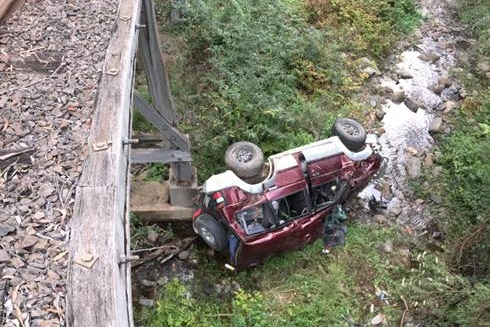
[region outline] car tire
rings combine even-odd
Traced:
[[[197,233],[206,243],[209,246],[216,251],[221,252],[227,249],[228,242],[227,238],[227,234],[224,228],[215,218],[208,214],[203,214],[194,219],[194,227]]]
[[[342,142],[349,150],[354,151],[361,150],[364,146],[367,135],[365,130],[361,124],[354,120],[349,118],[338,118],[334,123],[332,127],[332,134],[339,137]]]
[[[252,142],[236,142],[229,146],[225,154],[225,165],[236,174],[239,178],[250,178],[258,176],[261,173],[264,166],[264,157],[260,148]]]

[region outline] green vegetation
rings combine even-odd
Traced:
[[[484,56],[490,56],[490,25],[485,23],[488,19],[490,12],[490,5],[485,1],[464,1],[461,7],[460,15],[462,19],[471,29],[480,41],[474,49],[470,49],[472,64],[465,68],[475,75],[464,73],[457,75],[463,83],[469,95],[464,101],[462,106],[454,118],[454,132],[449,136],[443,139],[440,150],[443,155],[438,162],[442,165],[442,180],[431,180],[440,190],[441,194],[445,194],[445,211],[441,213],[439,219],[447,233],[449,246],[448,253],[454,267],[475,281],[486,281],[488,286],[490,271],[490,232],[489,228],[490,218],[490,194],[488,186],[490,182],[490,95],[488,79],[473,77],[480,75],[477,63],[482,61]]]
[[[309,246],[302,250],[272,259],[256,269],[235,275],[217,269],[215,261],[203,263],[207,269],[201,272],[214,284],[229,280],[237,280],[245,290],[236,291],[231,298],[206,295],[199,288],[190,298],[187,287],[175,280],[165,285],[156,309],[143,309],[139,315],[144,326],[272,326],[344,326],[348,323],[367,324],[377,313],[383,313],[389,326],[399,326],[402,315],[405,322],[412,321],[413,317],[425,322],[432,321],[431,326],[449,326],[459,322],[463,326],[483,326],[485,312],[477,304],[490,296],[490,287],[480,283],[474,288],[464,279],[452,274],[444,262],[435,254],[416,247],[402,252],[385,253],[382,249],[386,239],[397,239],[394,249],[406,249],[408,244],[399,240],[407,238],[391,229],[381,229],[355,225],[349,231],[349,243],[343,248],[336,248],[332,255],[326,256],[321,253],[321,241]],[[385,294],[383,299],[378,295],[382,290]],[[410,315],[406,310],[409,304]]]
[[[172,90],[182,117],[181,128],[191,133],[194,158],[202,179],[223,169],[222,155],[230,144],[239,140],[247,140],[259,144],[266,155],[328,136],[332,120],[339,116],[361,117],[364,105],[354,95],[368,76],[358,70],[356,59],[367,56],[377,58],[386,53],[400,36],[415,26],[420,17],[411,0],[397,1],[339,1],[257,0],[253,1],[189,0],[183,8],[183,18],[179,23],[164,27],[165,36],[180,46],[181,56],[167,54],[172,78]],[[162,11],[169,10],[163,6]]]

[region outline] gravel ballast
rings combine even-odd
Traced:
[[[0,326],[64,326],[65,284],[67,279],[69,224],[73,206],[76,187],[87,151],[87,144],[98,84],[119,3],[117,0],[83,1],[48,0],[40,1],[28,0],[24,6],[0,28],[0,240]],[[10,155],[19,151],[24,151],[20,156]]]

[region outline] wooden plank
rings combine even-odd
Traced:
[[[175,148],[180,149],[188,149],[188,138],[184,135],[159,114],[159,112],[152,106],[145,101],[142,97],[135,93],[134,98],[134,107],[143,115],[145,119],[158,129],[159,133]]]
[[[188,162],[192,161],[191,154],[187,152],[176,150],[169,150],[158,148],[136,148],[132,150],[131,159],[132,163],[144,163],[159,162],[163,163],[182,162]]]
[[[143,0],[143,8],[142,23],[145,27],[141,32],[139,42],[140,42],[139,49],[142,54],[144,67],[152,99],[153,105],[166,120],[172,125],[176,126],[176,114],[171,94],[168,76],[161,53],[161,49],[154,7],[152,0]],[[184,151],[189,149],[180,149]]]
[[[192,215],[197,208],[189,207],[175,206],[169,205],[169,186],[168,182],[158,183],[160,182],[140,181],[131,182],[131,203],[130,210],[144,220],[155,222],[180,221],[191,221]]]
[[[107,52],[104,69],[99,86],[92,131],[88,142],[89,150],[77,191],[73,215],[71,220],[69,274],[67,285],[67,295],[66,318],[67,326],[83,327],[106,326],[133,326],[130,291],[130,270],[126,264],[120,264],[120,257],[129,254],[128,214],[128,185],[129,149],[127,145],[123,145],[123,140],[130,137],[130,104],[132,91],[133,69],[137,38],[135,25],[139,22],[140,0],[121,0],[113,34]],[[107,148],[101,150],[92,146],[98,142],[105,142]]]

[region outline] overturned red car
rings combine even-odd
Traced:
[[[254,266],[269,257],[287,251],[297,249],[320,238],[323,234],[325,218],[329,215],[336,204],[344,202],[349,195],[362,189],[373,177],[381,172],[384,160],[380,154],[377,136],[373,134],[368,135],[360,124],[349,118],[336,119],[332,129],[332,137],[268,157],[268,164],[264,166],[262,153],[258,147],[249,142],[238,142],[231,146],[226,153],[225,161],[230,170],[211,177],[203,184],[200,201],[200,207],[193,216],[193,229],[213,249],[220,252],[228,252],[231,265],[239,269],[244,269]]]

